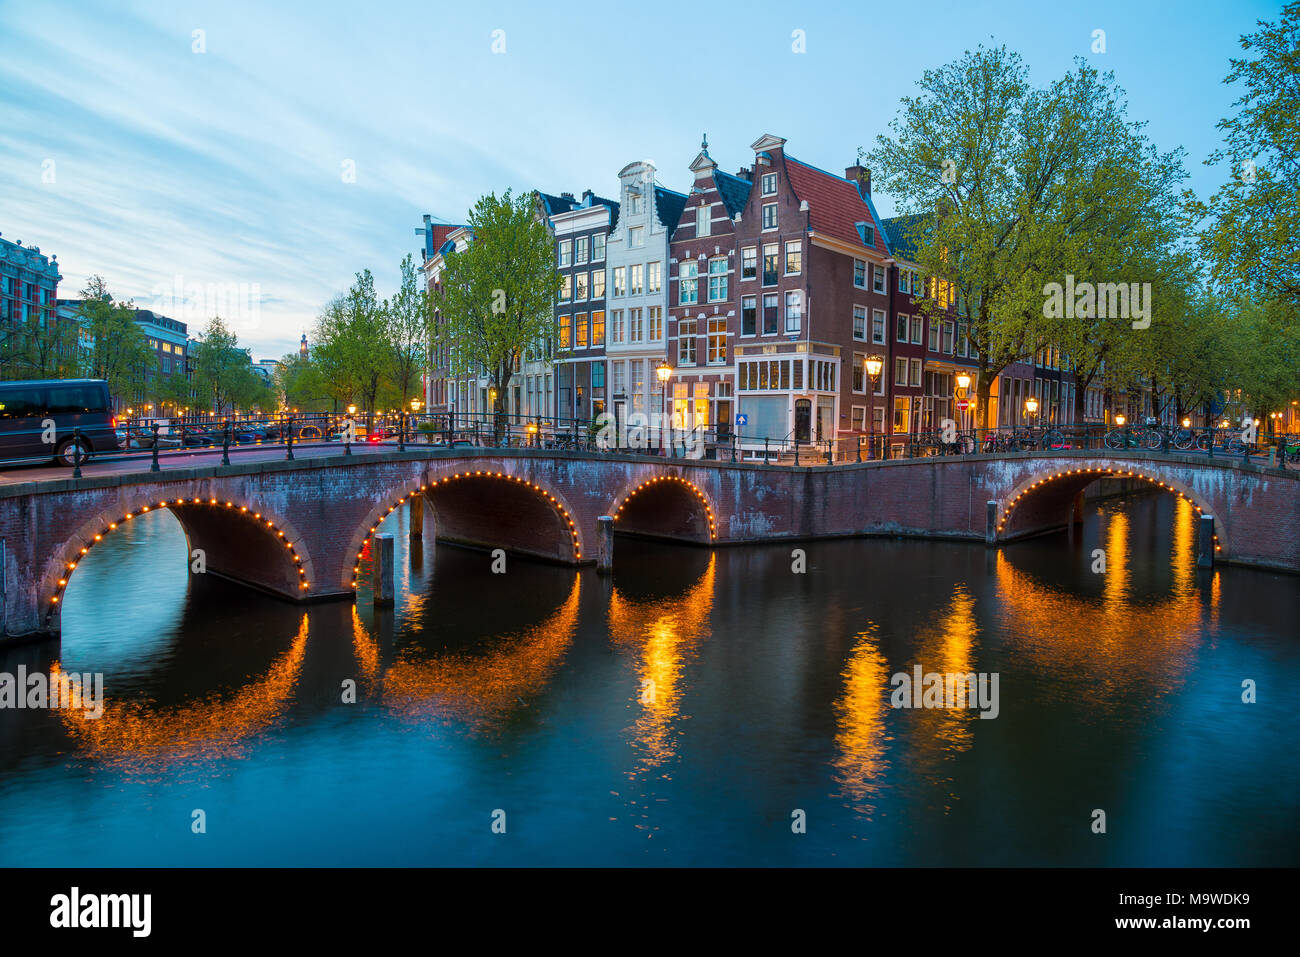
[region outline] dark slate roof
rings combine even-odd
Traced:
[[[892,253],[905,259],[910,259],[915,253],[915,241],[911,233],[915,232],[925,217],[919,214],[892,217],[881,221]]]
[[[731,218],[735,217],[746,205],[752,182],[741,177],[726,173],[719,169],[715,169],[712,173],[715,184],[725,208]]]
[[[664,225],[670,238],[680,220],[687,198],[685,194],[676,192],[655,184],[655,194],[656,212],[660,223]]]
[[[541,198],[548,217],[559,213],[568,212],[579,205],[578,200],[563,196],[557,196],[538,191],[537,195]]]

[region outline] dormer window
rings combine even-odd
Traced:
[[[640,189],[633,187],[629,187],[627,193],[627,201],[629,214],[638,214],[642,212],[642,195]]]
[[[777,190],[777,177],[775,173],[768,173],[761,176],[761,194],[765,196],[775,195]]]

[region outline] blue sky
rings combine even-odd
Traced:
[[[157,3],[0,0],[0,234],[57,255],[64,278],[59,295],[73,298],[93,272],[105,275],[114,294],[148,307],[180,283],[236,294],[240,284],[260,289],[260,309],[232,322],[257,359],[291,351],[325,302],[368,266],[384,296],[392,292],[404,253],[420,254],[414,230],[424,213],[457,222],[480,193],[505,189],[612,193],[619,168],[635,159],[653,159],[664,185],[683,190],[703,131],[713,156],[730,172],[752,160],[748,145],[765,131],[786,137],[791,154],[838,173],[885,128],[921,74],[986,41],[1019,50],[1040,85],[1065,72],[1076,55],[1112,71],[1129,95],[1130,113],[1162,149],[1185,146],[1191,186],[1204,195],[1216,187],[1219,175],[1200,163],[1220,140],[1215,125],[1236,97],[1222,82],[1239,36],[1280,12],[1279,2],[1005,2],[903,4],[813,3],[471,3]],[[1106,53],[1091,53],[1093,30],[1106,30]],[[806,53],[792,53],[792,31],[804,30]],[[505,53],[492,52],[496,30],[504,31]],[[346,161],[355,163],[355,182],[343,182]],[[894,208],[887,197],[876,197],[883,216]],[[206,52],[192,51],[200,29]]]

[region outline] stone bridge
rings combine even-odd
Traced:
[[[9,473],[10,484],[0,485],[0,635],[58,634],[62,593],[83,556],[124,524],[163,507],[179,519],[192,549],[203,549],[207,570],[295,601],[353,597],[369,540],[385,517],[412,502],[427,505],[436,538],[567,563],[594,561],[598,516],[614,516],[614,530],[706,546],[850,536],[914,536],[962,539],[994,545],[1064,527],[1081,515],[1082,489],[1107,476],[1145,482],[1186,498],[1202,515],[1201,563],[1207,558],[1300,573],[1300,473],[1233,461],[1137,451],[1037,453],[913,459],[808,467],[521,449],[409,450],[344,457],[324,449],[318,457],[124,472],[22,482],[23,473]]]

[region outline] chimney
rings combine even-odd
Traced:
[[[747,167],[741,167],[736,174],[740,179],[751,180],[751,169]]]
[[[561,198],[573,201],[575,200],[575,195],[571,192],[564,192],[560,194]]]
[[[846,168],[845,178],[857,185],[860,195],[865,199],[871,195],[871,182],[870,171],[858,163]]]
[[[582,193],[582,205],[585,207],[590,207],[594,201],[594,194],[592,190],[588,189]]]

